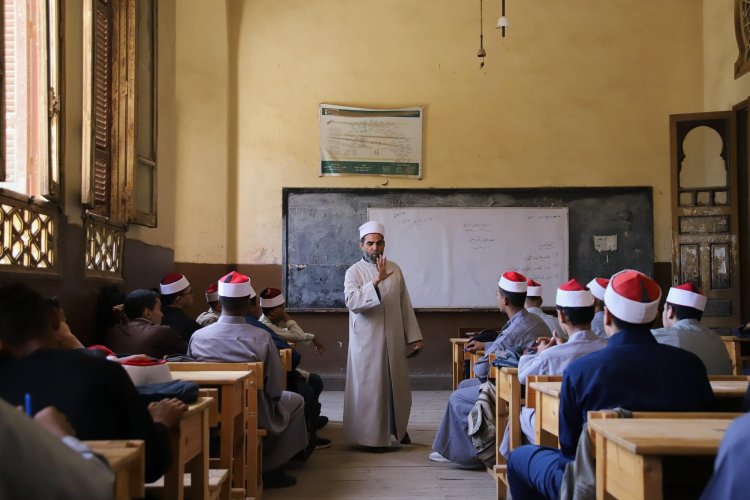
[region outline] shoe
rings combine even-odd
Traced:
[[[325,449],[331,447],[332,443],[331,440],[314,436],[312,438],[312,442],[314,445],[314,449],[317,450]]]
[[[326,416],[318,416],[315,423],[315,429],[317,430],[321,429],[326,426],[330,419]]]
[[[263,474],[263,487],[267,489],[290,487],[296,485],[296,479],[292,476],[287,474],[281,469],[277,469],[273,471]]]
[[[404,436],[400,442],[400,444],[402,444],[406,445],[411,444],[411,440],[409,436],[408,431]]]
[[[439,453],[435,451],[434,451],[430,453],[429,457],[428,457],[430,461],[442,463],[452,463],[452,461],[444,457]]]

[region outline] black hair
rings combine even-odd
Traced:
[[[532,303],[537,303],[541,305],[543,302],[543,298],[538,296],[528,296],[527,294],[525,301],[532,301]]]
[[[124,311],[127,317],[131,320],[143,317],[143,314],[146,309],[153,310],[159,297],[157,293],[153,291],[144,289],[137,289],[127,294],[124,301]]]
[[[246,296],[242,297],[230,297],[220,296],[219,299],[221,303],[222,307],[222,312],[230,315],[235,314],[245,314],[250,303],[250,299]]]
[[[262,311],[265,316],[269,316],[267,315],[273,310],[281,306],[276,306],[272,307],[262,308]]]
[[[671,306],[678,320],[689,319],[694,319],[698,321],[702,320],[703,312],[698,309],[689,306],[679,305],[667,302],[666,305]]]
[[[19,346],[30,340],[44,336],[52,330],[52,309],[49,301],[43,298],[41,294],[21,283],[15,283],[0,287],[0,341],[12,347]]]
[[[499,287],[500,294],[507,299],[510,305],[516,308],[521,309],[523,308],[527,295],[525,292],[510,292],[503,289]]]
[[[643,330],[650,331],[650,328],[654,320],[652,320],[647,323],[640,324],[632,323],[622,320],[614,315],[610,311],[610,315],[612,318],[614,324],[618,330]]]
[[[590,324],[595,314],[595,309],[594,305],[584,307],[563,307],[557,306],[557,310],[563,312],[571,324],[575,326],[579,326],[587,324]]]
[[[163,307],[165,307],[169,306],[175,302],[178,297],[182,295],[182,291],[171,294],[160,294],[160,299]]]

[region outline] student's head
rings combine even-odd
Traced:
[[[213,311],[217,312],[221,312],[221,304],[219,300],[218,287],[218,283],[213,283],[205,290],[205,297],[208,304]]]
[[[0,346],[13,351],[21,349],[27,344],[36,340],[43,340],[49,338],[53,332],[53,319],[54,311],[49,301],[43,298],[42,295],[22,283],[0,286]]]
[[[186,277],[179,273],[169,273],[164,277],[160,283],[159,290],[161,302],[163,307],[173,307],[181,309],[188,308],[193,305],[193,289]]]
[[[542,295],[542,285],[534,280],[529,278],[527,282],[527,293],[525,301],[525,307],[528,308],[537,307],[541,307],[543,302]]]
[[[594,305],[595,307],[595,311],[602,311],[604,307],[604,294],[609,282],[609,278],[596,277],[587,284],[587,287],[591,292],[594,297],[595,301]]]
[[[371,263],[375,263],[378,257],[383,255],[385,246],[384,232],[384,224],[374,221],[368,221],[359,227],[360,242],[359,245],[362,252],[364,260]]]
[[[556,298],[556,304],[558,312],[558,319],[568,335],[573,331],[590,329],[590,324],[594,314],[594,298],[589,289],[583,286],[576,279],[572,279],[558,287]]]
[[[280,289],[272,288],[267,288],[260,292],[260,306],[264,315],[269,318],[272,322],[277,323],[283,319],[285,299]]]
[[[662,318],[665,327],[672,327],[677,321],[688,319],[694,319],[700,322],[707,302],[707,298],[697,286],[693,282],[688,282],[678,286],[671,287],[667,296]]]
[[[622,330],[644,330],[650,335],[649,329],[658,313],[658,307],[661,296],[661,289],[654,280],[642,273],[632,270],[624,270],[613,275],[604,294],[605,310],[604,325],[606,334],[610,336]]]
[[[514,271],[509,271],[502,274],[498,282],[497,297],[498,308],[502,312],[512,316],[517,311],[524,308],[527,294],[527,279],[521,274]]]
[[[138,289],[127,294],[124,301],[124,312],[131,321],[140,318],[145,319],[156,325],[161,324],[163,316],[159,294],[152,290]]]
[[[227,316],[244,316],[250,312],[253,307],[257,308],[257,305],[253,306],[250,302],[256,298],[255,290],[251,287],[251,281],[249,277],[233,271],[219,279],[218,284],[218,293],[221,306],[222,315]]]

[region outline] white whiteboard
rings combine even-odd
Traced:
[[[508,270],[515,270],[542,283],[544,306],[554,306],[557,287],[568,279],[568,208],[368,208],[368,219],[382,222],[385,226],[385,255],[401,266],[414,308],[497,308],[495,291],[500,274]]]

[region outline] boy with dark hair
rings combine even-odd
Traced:
[[[107,346],[117,353],[142,354],[158,358],[170,355],[184,355],[187,351],[188,344],[171,327],[162,325],[162,313],[159,295],[155,291],[139,289],[128,293],[124,302],[124,312],[128,318],[127,324],[120,326],[116,326],[110,330],[107,341]]]
[[[700,323],[707,301],[705,296],[693,283],[689,282],[675,287],[671,287],[667,298],[662,317],[664,328],[651,330],[653,335],[659,343],[681,348],[696,354],[703,362],[709,375],[732,375],[732,366],[728,353],[719,335]]]
[[[193,290],[191,285],[185,276],[179,273],[169,273],[161,281],[159,287],[160,298],[163,309],[163,315],[162,324],[169,326],[173,329],[187,342],[189,342],[191,335],[201,327],[198,323],[185,313],[193,304]]]

